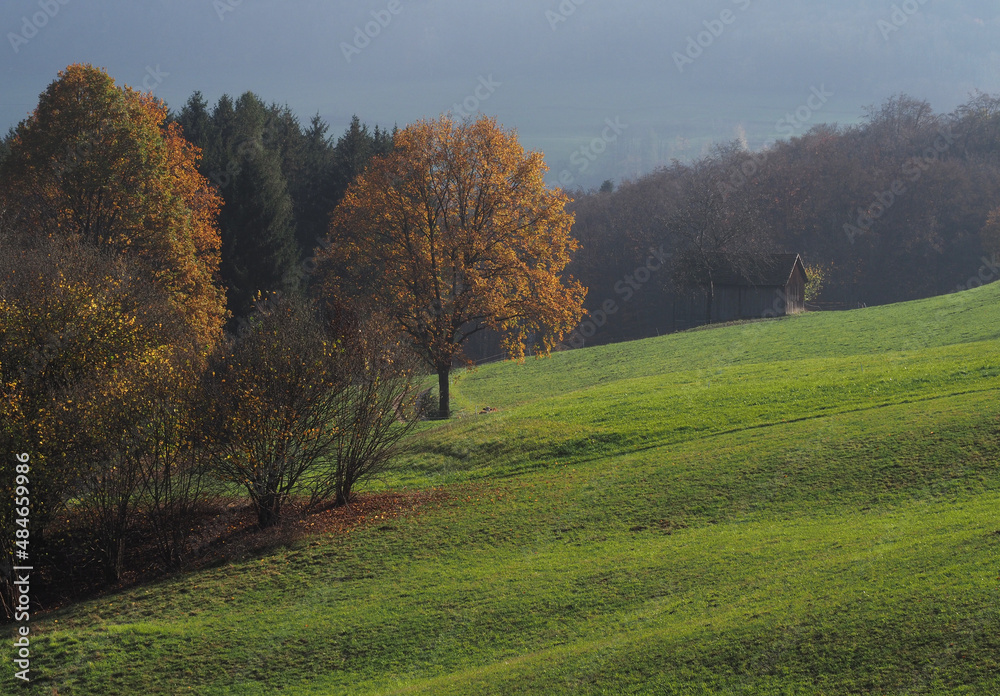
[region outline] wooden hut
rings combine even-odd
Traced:
[[[764,259],[757,271],[746,276],[733,271],[722,271],[715,276],[715,289],[711,320],[713,323],[746,319],[776,317],[795,314],[805,311],[805,286],[808,279],[801,257],[794,254],[773,254]]]

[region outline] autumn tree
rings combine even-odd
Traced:
[[[87,65],[71,65],[44,91],[33,114],[17,126],[0,170],[0,207],[13,226],[26,234],[57,237],[115,250],[143,264],[154,279],[168,291],[168,300],[182,311],[203,346],[209,347],[218,340],[225,315],[223,290],[215,283],[219,262],[220,239],[216,219],[221,201],[197,170],[199,151],[182,137],[180,126],[166,123],[167,108],[151,95],[119,86],[103,71]]]
[[[541,152],[525,153],[514,132],[504,130],[490,117],[457,123],[447,116],[417,123],[397,132],[392,152],[377,158],[351,186],[335,212],[321,262],[325,274],[321,292],[332,298],[368,297],[385,310],[439,379],[441,417],[449,416],[449,373],[467,337],[487,327],[505,334],[504,347],[512,357],[521,358],[529,346],[544,355],[580,320],[585,290],[579,283],[561,276],[577,244],[570,234],[573,217],[564,209],[569,198],[561,191],[547,188],[542,180],[545,169]]]
[[[985,156],[995,162],[1000,154],[1000,95],[990,95],[977,90],[971,96],[968,102],[959,106],[954,115],[953,129],[959,140],[962,154],[967,157],[980,158]]]
[[[183,566],[188,550],[188,540],[194,529],[192,521],[201,508],[208,504],[211,496],[210,483],[215,481],[208,457],[205,415],[209,410],[200,361],[185,347],[175,347],[155,363],[149,363],[136,381],[142,388],[139,407],[131,411],[137,464],[139,468],[141,514],[156,547],[162,566],[173,571]]]
[[[156,422],[157,383],[165,383],[160,371],[182,353],[192,372],[203,364],[209,350],[220,338],[224,316],[223,291],[215,284],[220,240],[215,221],[220,201],[196,169],[198,151],[182,137],[178,126],[166,123],[166,108],[150,95],[117,86],[104,72],[87,66],[69,66],[40,98],[38,108],[9,137],[10,150],[0,166],[0,242],[4,266],[0,286],[0,367],[4,450],[33,452],[33,533],[41,536],[50,518],[68,508],[90,517],[89,530],[109,580],[121,574],[125,538],[130,532],[144,491],[151,451],[158,447],[177,452],[176,442],[149,428]],[[179,384],[174,373],[165,380],[173,388]]]
[[[118,582],[127,566],[130,543],[144,524],[165,568],[178,569],[184,557],[186,540],[193,527],[192,517],[206,497],[208,469],[201,444],[202,434],[198,427],[205,404],[201,397],[199,359],[182,347],[164,345],[128,357],[117,364],[112,373],[99,369],[67,391],[67,420],[73,427],[73,455],[78,461],[75,484],[68,490],[74,497],[69,509],[88,531],[88,540],[96,553],[108,582]]]
[[[182,371],[193,373],[203,361],[196,337],[182,312],[167,301],[167,290],[150,278],[145,267],[120,254],[77,241],[0,234],[0,448],[7,452],[31,452],[32,462],[32,547],[41,551],[49,522],[68,508],[87,517],[91,541],[109,580],[121,574],[125,539],[135,523],[140,498],[150,474],[144,467],[152,461],[151,453],[169,449],[169,456],[179,458],[179,439],[154,428],[162,420],[157,407],[192,379],[182,380]],[[181,477],[174,462],[170,473],[175,480]],[[179,399],[171,397],[173,414]],[[0,474],[9,463],[0,461]],[[0,516],[7,501],[0,500]]]
[[[382,340],[384,331],[358,331],[368,323],[339,326],[323,319],[312,304],[298,297],[274,295],[259,297],[257,309],[241,332],[221,348],[211,363],[210,383],[212,448],[221,477],[242,487],[248,495],[262,529],[276,524],[289,498],[299,493],[315,506],[332,498],[337,505],[349,502],[354,484],[382,467],[409,426],[401,416],[415,396],[413,370],[397,346]]]
[[[829,269],[823,266],[814,264],[806,264],[804,268],[808,280],[807,281],[804,290],[804,299],[806,303],[815,303],[820,297],[824,288]]]
[[[3,162],[9,154],[10,147],[10,143],[13,138],[13,128],[11,128],[7,135],[4,138],[0,139],[0,167],[2,167]]]
[[[330,420],[337,425],[337,436],[327,457],[327,464],[311,473],[307,483],[313,507],[332,499],[335,505],[349,504],[357,484],[382,472],[398,450],[399,444],[417,422],[418,410],[417,374],[419,361],[387,319],[365,305],[347,306],[327,307],[323,317],[325,329],[338,339],[341,350],[339,366],[345,379],[332,404]]]

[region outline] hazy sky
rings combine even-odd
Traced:
[[[4,0],[0,6],[0,128],[12,126],[33,109],[38,95],[65,65],[78,61],[104,67],[118,82],[151,89],[176,109],[198,89],[210,100],[251,90],[266,100],[286,103],[304,120],[319,112],[338,135],[356,112],[366,123],[392,126],[455,109],[478,109],[517,129],[525,146],[545,152],[551,180],[592,187],[605,178],[631,177],[671,161],[700,155],[710,143],[744,136],[754,148],[822,122],[851,123],[862,117],[864,107],[901,91],[928,100],[937,111],[950,111],[976,90],[1000,94],[1000,2],[994,0],[722,0],[682,2],[675,0],[493,0],[486,2],[447,0]]]

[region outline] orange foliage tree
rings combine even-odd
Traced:
[[[220,240],[216,220],[221,200],[196,167],[200,152],[184,140],[177,124],[167,124],[167,107],[151,95],[119,86],[103,71],[87,65],[70,65],[45,89],[33,114],[18,126],[0,170],[0,210],[10,226],[43,237],[59,238],[106,247],[142,263],[185,316],[200,343],[207,349],[219,340],[225,316],[224,293],[216,282],[220,256]]]
[[[35,112],[18,126],[0,166],[0,390],[0,443],[5,451],[32,452],[32,534],[40,534],[58,511],[72,507],[87,512],[110,579],[121,573],[124,545],[140,498],[148,502],[158,520],[167,520],[166,508],[180,498],[143,489],[162,482],[166,470],[170,483],[184,479],[191,449],[167,417],[178,413],[184,394],[220,338],[225,317],[224,293],[217,283],[220,243],[216,220],[221,200],[196,169],[199,154],[167,120],[166,107],[152,96],[117,86],[105,72],[89,66],[71,65],[41,95]],[[0,504],[0,530],[11,518]]]
[[[67,240],[33,240],[30,246],[0,232],[0,451],[31,453],[31,533],[36,553],[50,523],[65,509],[84,512],[109,578],[116,580],[122,569],[125,536],[131,529],[143,485],[159,486],[147,496],[154,523],[171,522],[166,505],[185,503],[191,499],[162,495],[165,478],[168,484],[188,482],[187,462],[177,461],[192,450],[178,434],[158,426],[185,413],[182,396],[197,384],[197,356],[186,320],[166,299],[166,291],[151,280],[146,270],[121,255]],[[0,570],[12,556],[12,497],[0,497]],[[13,481],[13,457],[0,459],[0,474]],[[0,574],[0,600],[9,593]]]
[[[330,233],[319,256],[322,280],[318,286],[327,298],[340,303],[361,297],[383,308],[409,338],[421,359],[439,375],[441,418],[449,415],[449,374],[466,338],[487,327],[504,333],[504,348],[512,358],[522,359],[528,346],[545,355],[580,321],[585,290],[580,283],[561,275],[578,243],[569,235],[574,217],[564,209],[570,199],[560,190],[546,188],[542,177],[546,170],[541,153],[524,151],[513,131],[504,130],[491,117],[458,123],[445,116],[415,123],[396,134],[392,152],[374,160],[369,169],[354,182],[332,217]]]

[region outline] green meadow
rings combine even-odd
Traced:
[[[32,684],[13,680],[11,639],[0,653],[0,693],[82,695],[559,694],[971,694],[1000,692],[1000,284],[902,305],[733,325],[458,372],[453,392],[458,417],[421,425],[389,473],[366,490],[397,491],[421,501],[409,512],[341,532],[305,536],[287,547],[40,614],[33,619]]]

